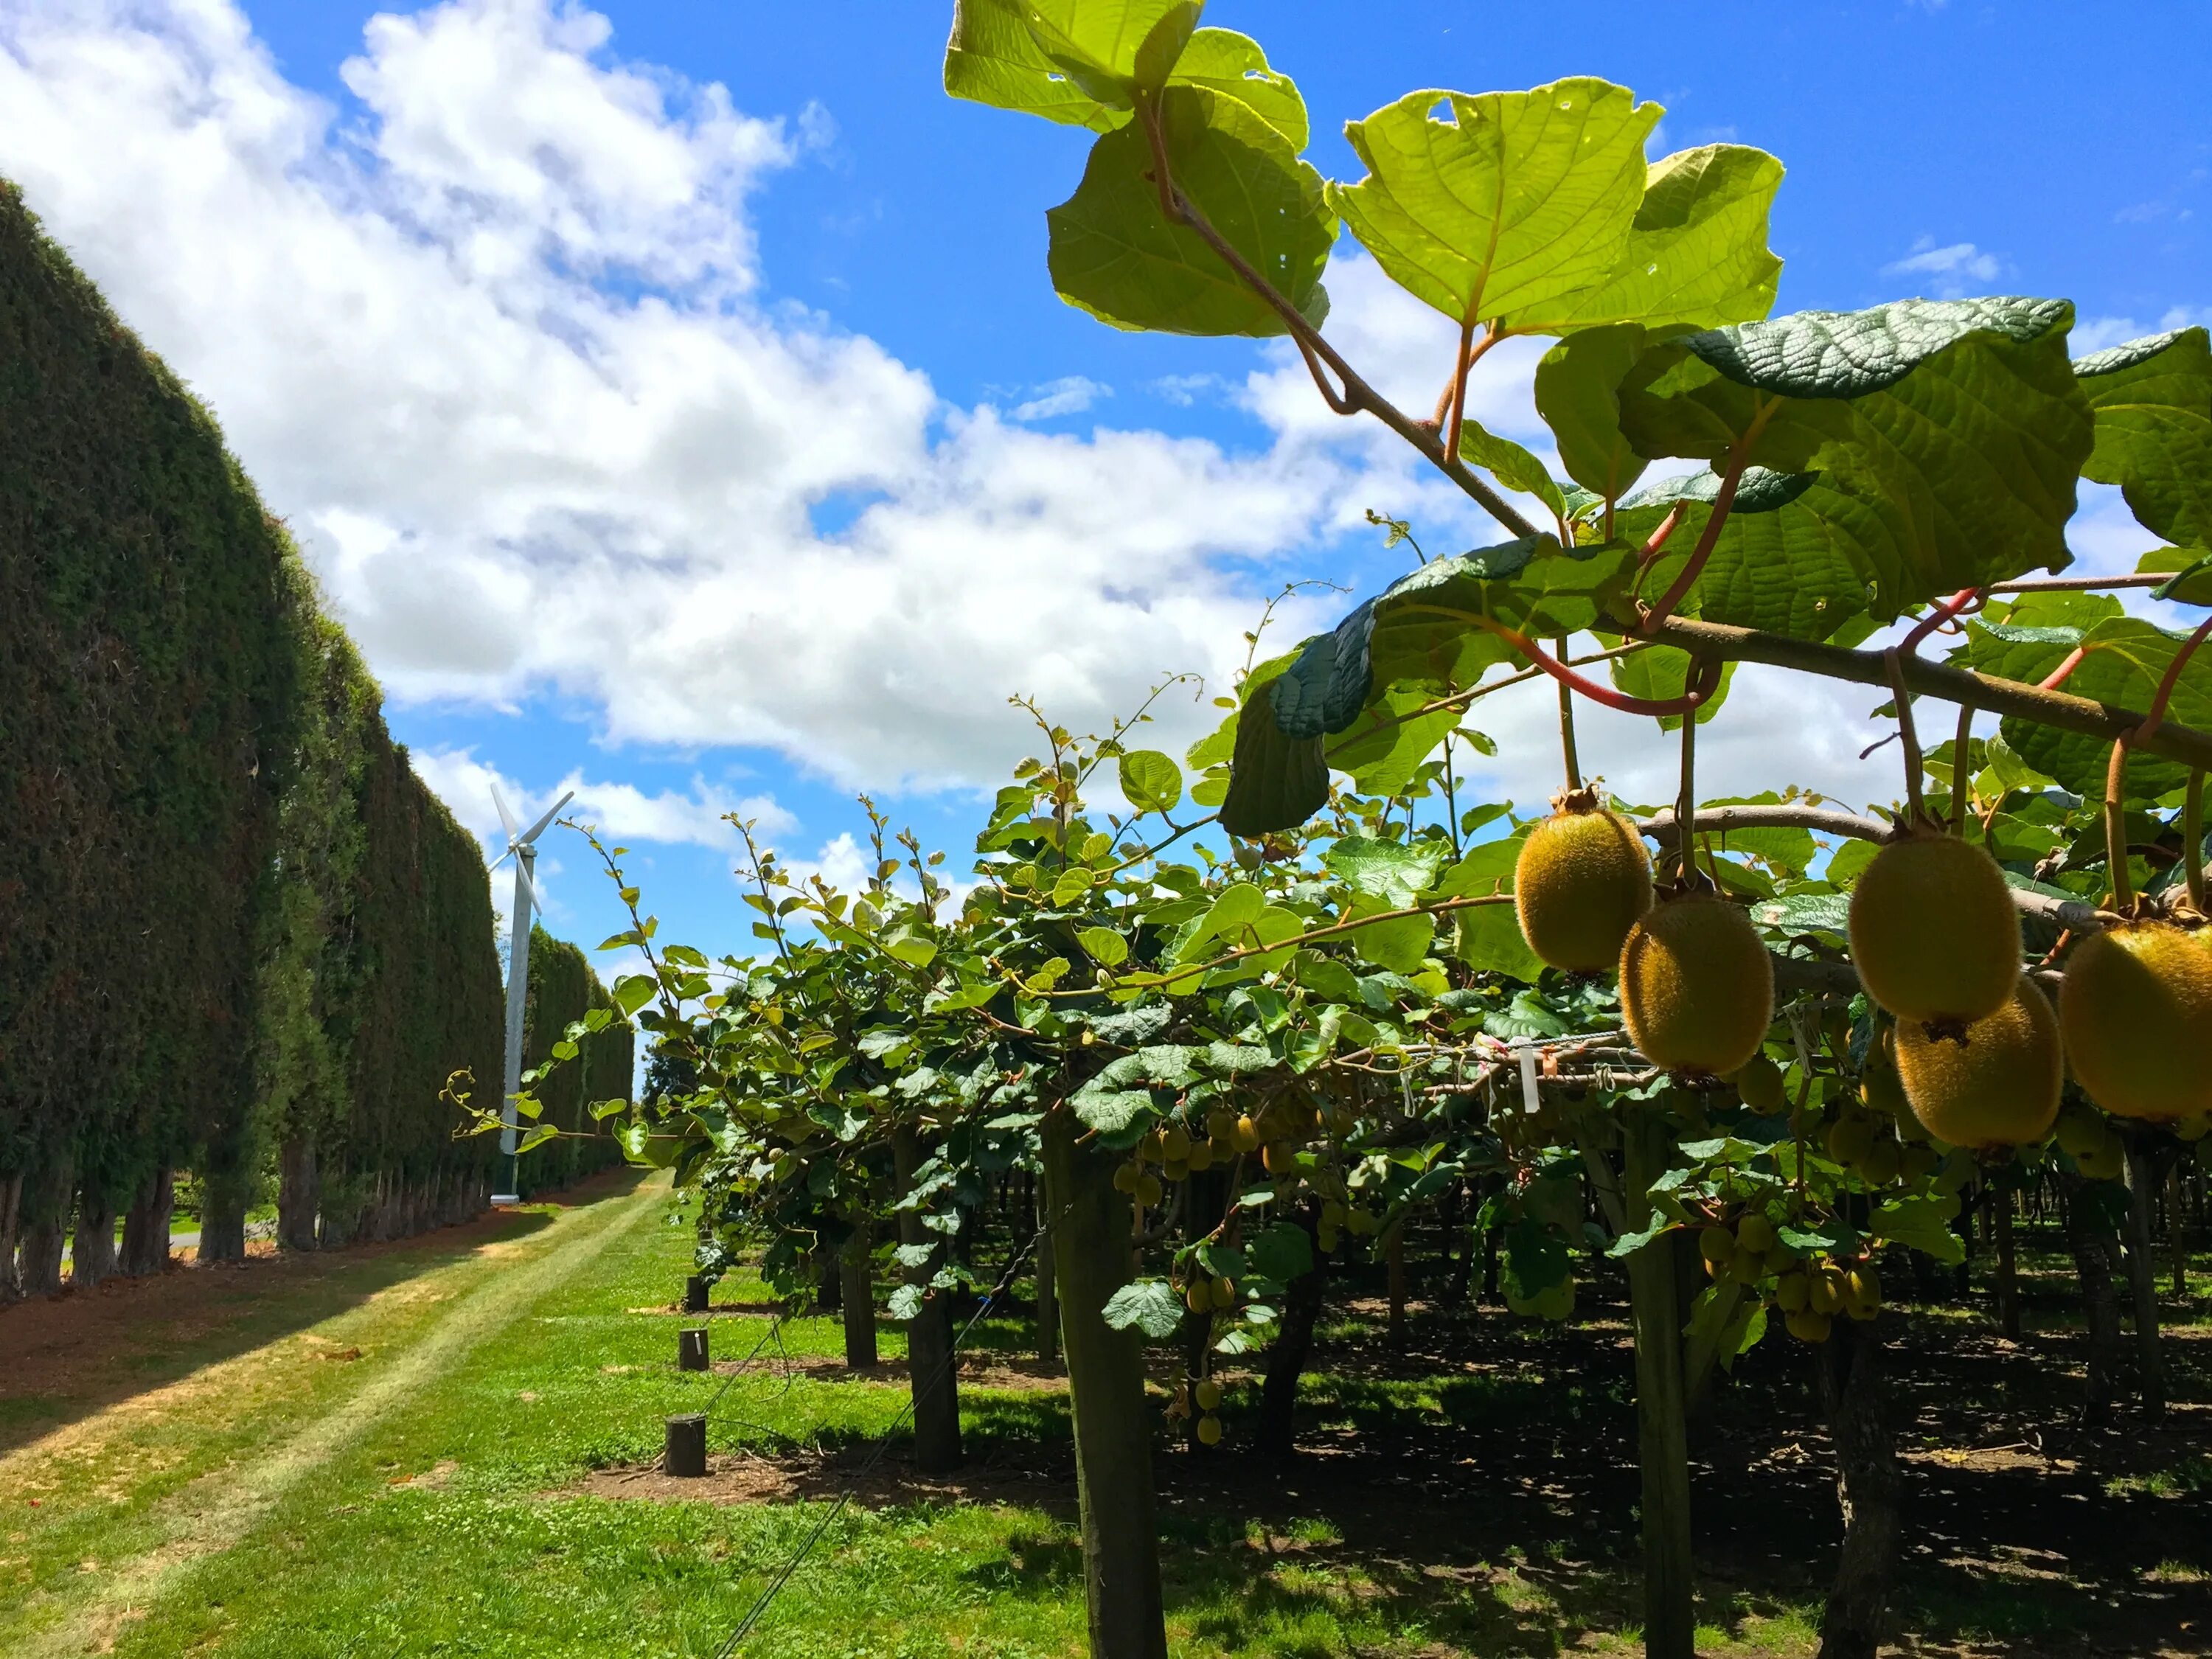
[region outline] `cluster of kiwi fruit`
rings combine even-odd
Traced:
[[[1801,1267],[1784,1272],[1777,1279],[1773,1304],[1784,1315],[1786,1329],[1802,1340],[1816,1344],[1826,1340],[1832,1333],[1833,1318],[1839,1313],[1858,1322],[1872,1321],[1881,1306],[1880,1281],[1870,1261],[1823,1255],[1808,1259]]]
[[[1936,1139],[1977,1151],[2037,1143],[2052,1130],[2068,1067],[2093,1103],[2114,1116],[2168,1123],[2212,1110],[2212,1070],[2203,1053],[2212,1028],[2212,953],[2202,939],[2163,919],[2130,920],[2086,939],[2069,955],[2057,1010],[2021,971],[2021,927],[2002,871],[1984,849],[1951,836],[1916,830],[1881,848],[1855,885],[1848,921],[1852,958],[1869,997],[1898,1022],[1893,1057],[1911,1111]]]
[[[1226,1165],[1239,1153],[1255,1150],[1261,1143],[1252,1120],[1220,1106],[1207,1114],[1204,1133],[1194,1136],[1184,1124],[1172,1121],[1147,1132],[1133,1150],[1129,1160],[1115,1170],[1114,1183],[1117,1189],[1136,1197],[1147,1208],[1160,1202],[1163,1180],[1174,1182],[1219,1164]],[[1148,1164],[1160,1166],[1157,1176],[1147,1168]]]
[[[1237,1291],[1235,1281],[1227,1276],[1214,1276],[1200,1271],[1191,1273],[1184,1286],[1183,1297],[1187,1308],[1192,1312],[1203,1314],[1229,1310],[1236,1305]]]
[[[1618,971],[1625,1022],[1638,1049],[1657,1066],[1685,1075],[1719,1077],[1735,1073],[1757,1054],[1772,1018],[1771,962],[1744,908],[1708,889],[1685,888],[1661,897],[1655,889],[1650,860],[1636,827],[1620,813],[1600,806],[1595,787],[1583,787],[1559,796],[1553,815],[1531,830],[1516,860],[1514,895],[1521,932],[1532,951],[1548,964],[1569,972]]]
[[[1223,1427],[1218,1413],[1222,1394],[1219,1382],[1209,1376],[1187,1381],[1178,1387],[1166,1411],[1170,1419],[1197,1418],[1195,1434],[1201,1443],[1209,1447],[1217,1446],[1222,1439]]]
[[[1739,1217],[1732,1226],[1719,1222],[1702,1227],[1698,1233],[1698,1249],[1707,1273],[1717,1282],[1751,1285],[1794,1267],[1797,1257],[1780,1243],[1774,1226],[1764,1212],[1751,1210]]]

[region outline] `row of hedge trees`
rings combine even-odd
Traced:
[[[630,1098],[635,1062],[635,1029],[625,1020],[579,947],[535,927],[529,957],[525,1036],[525,1067],[541,1066],[567,1029],[594,1007],[607,1007],[617,1017],[601,1030],[581,1039],[577,1060],[554,1071],[538,1087],[543,1121],[567,1133],[532,1150],[517,1162],[517,1192],[523,1196],[561,1188],[624,1159],[620,1146],[591,1115],[589,1103]]]
[[[204,1261],[243,1255],[246,1211],[277,1167],[280,1239],[294,1249],[402,1234],[472,1213],[487,1200],[496,1151],[483,1139],[457,1140],[441,1085],[461,1066],[497,1089],[504,1001],[489,886],[479,846],[416,776],[384,726],[379,690],[341,629],[325,615],[299,552],[227,452],[213,419],[125,328],[0,180],[0,1297],[58,1289],[69,1231],[78,1284],[164,1264],[175,1175],[198,1177]],[[627,1096],[628,1035],[611,1032],[599,1091]]]

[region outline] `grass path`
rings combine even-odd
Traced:
[[[605,1249],[657,1208],[664,1197],[657,1185],[582,1207],[558,1210],[543,1231],[517,1241],[495,1243],[434,1276],[448,1285],[427,1287],[433,1303],[451,1304],[343,1397],[312,1413],[305,1425],[259,1455],[222,1462],[156,1499],[133,1528],[133,1553],[78,1575],[81,1589],[27,1609],[45,1628],[13,1631],[0,1619],[9,1652],[35,1659],[110,1650],[119,1626],[171,1591],[202,1562],[248,1538],[284,1498],[368,1430],[422,1393],[427,1384],[502,1332],[547,1291],[586,1271]],[[64,1455],[82,1467],[113,1446],[126,1423],[160,1419],[183,1397],[228,1394],[226,1371],[250,1372],[264,1355],[256,1349],[195,1376],[111,1407],[0,1460],[0,1492]]]

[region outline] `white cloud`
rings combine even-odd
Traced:
[[[1990,284],[2007,273],[2008,267],[1999,256],[1980,250],[1974,243],[1963,242],[1938,246],[1930,237],[1923,237],[1915,243],[1911,253],[1883,267],[1884,275],[1913,275],[1933,278],[1937,298],[1960,298],[1974,287]]]
[[[1036,395],[1018,404],[1012,411],[1012,418],[1023,422],[1046,419],[1086,410],[1097,400],[1113,396],[1112,387],[1080,375],[1059,378],[1036,388]]]
[[[1072,726],[1101,724],[1165,670],[1225,671],[1254,608],[1240,568],[1278,559],[1311,533],[1334,474],[1311,465],[1303,433],[1250,457],[1147,431],[1055,436],[940,403],[924,374],[814,313],[765,300],[745,198],[825,130],[819,112],[791,126],[734,111],[725,91],[615,58],[603,18],[550,0],[464,0],[373,21],[343,77],[361,108],[341,113],[289,84],[227,0],[60,0],[0,15],[0,166],[133,325],[215,407],[247,468],[305,543],[334,603],[394,696],[508,702],[544,689],[595,702],[613,741],[769,744],[848,784],[974,782],[994,775],[1026,740],[1006,694],[1034,691]],[[834,542],[814,534],[809,509],[836,495],[876,499]]]
[[[560,817],[591,825],[610,842],[694,845],[716,851],[733,851],[741,844],[728,815],[756,822],[764,835],[781,836],[798,828],[798,820],[769,795],[740,796],[696,777],[689,794],[666,790],[651,795],[629,783],[589,781],[579,769],[546,789],[533,791],[477,757],[472,749],[410,750],[414,769],[464,824],[477,835],[492,855],[504,850],[506,838],[492,799],[495,787],[526,828],[566,795],[574,794]]]

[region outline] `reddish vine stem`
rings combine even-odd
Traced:
[[[1720,532],[1729,515],[1746,465],[1746,455],[1752,434],[1747,434],[1729,453],[1708,520],[1686,565],[1658,601],[1644,613],[1640,630],[1648,634],[1663,624],[1695,583],[1717,546]]]
[[[2212,632],[2212,615],[2208,615],[2176,653],[2163,675],[2141,726],[2115,739],[2108,766],[2104,816],[2112,909],[2124,915],[2131,913],[2135,901],[2125,832],[2124,811],[2124,775],[2128,753],[2133,743],[2149,739],[2163,722],[2172,694],[2189,660]],[[2192,906],[2200,903],[2203,872],[2197,870],[2196,890],[2189,892]],[[2188,865],[2195,871],[2198,861],[2196,848],[2187,848]],[[2192,786],[2202,772],[2192,770]]]
[[[1952,768],[1952,790],[1953,799],[1952,830],[1953,836],[1963,837],[1969,794],[1969,751],[1972,737],[1972,726],[1977,710],[1972,703],[1961,703],[1954,739]]]
[[[1953,620],[1982,595],[1982,590],[1972,587],[1961,590],[1937,605],[1909,632],[1898,648],[1905,654],[1913,654],[1923,641],[1942,626]]]
[[[2203,768],[2192,769],[2183,800],[2182,825],[2185,850],[2185,887],[2190,908],[2200,916],[2206,915],[2206,870],[2203,854],[2203,800],[2204,774]]]
[[[1455,615],[1498,636],[1535,666],[1571,689],[1607,708],[1633,714],[1663,717],[1692,713],[1709,700],[1720,685],[1720,664],[1713,659],[1698,657],[1697,678],[1683,696],[1665,699],[1639,698],[1595,682],[1549,656],[1534,640],[1492,619],[1453,611]]]
[[[1370,412],[1413,447],[1516,537],[1533,538],[1540,532],[1534,525],[1458,460],[1455,432],[1449,441],[1411,419],[1360,376],[1291,301],[1218,231],[1174,182],[1156,106],[1146,100],[1138,106],[1152,150],[1164,217],[1192,228],[1239,279],[1280,317],[1330,408],[1340,415]],[[1338,378],[1343,390],[1329,386],[1322,365]]]
[[[2062,687],[2088,655],[2087,647],[2076,647],[2069,653],[2054,670],[2038,684],[2039,689],[2045,690],[2055,690]]]

